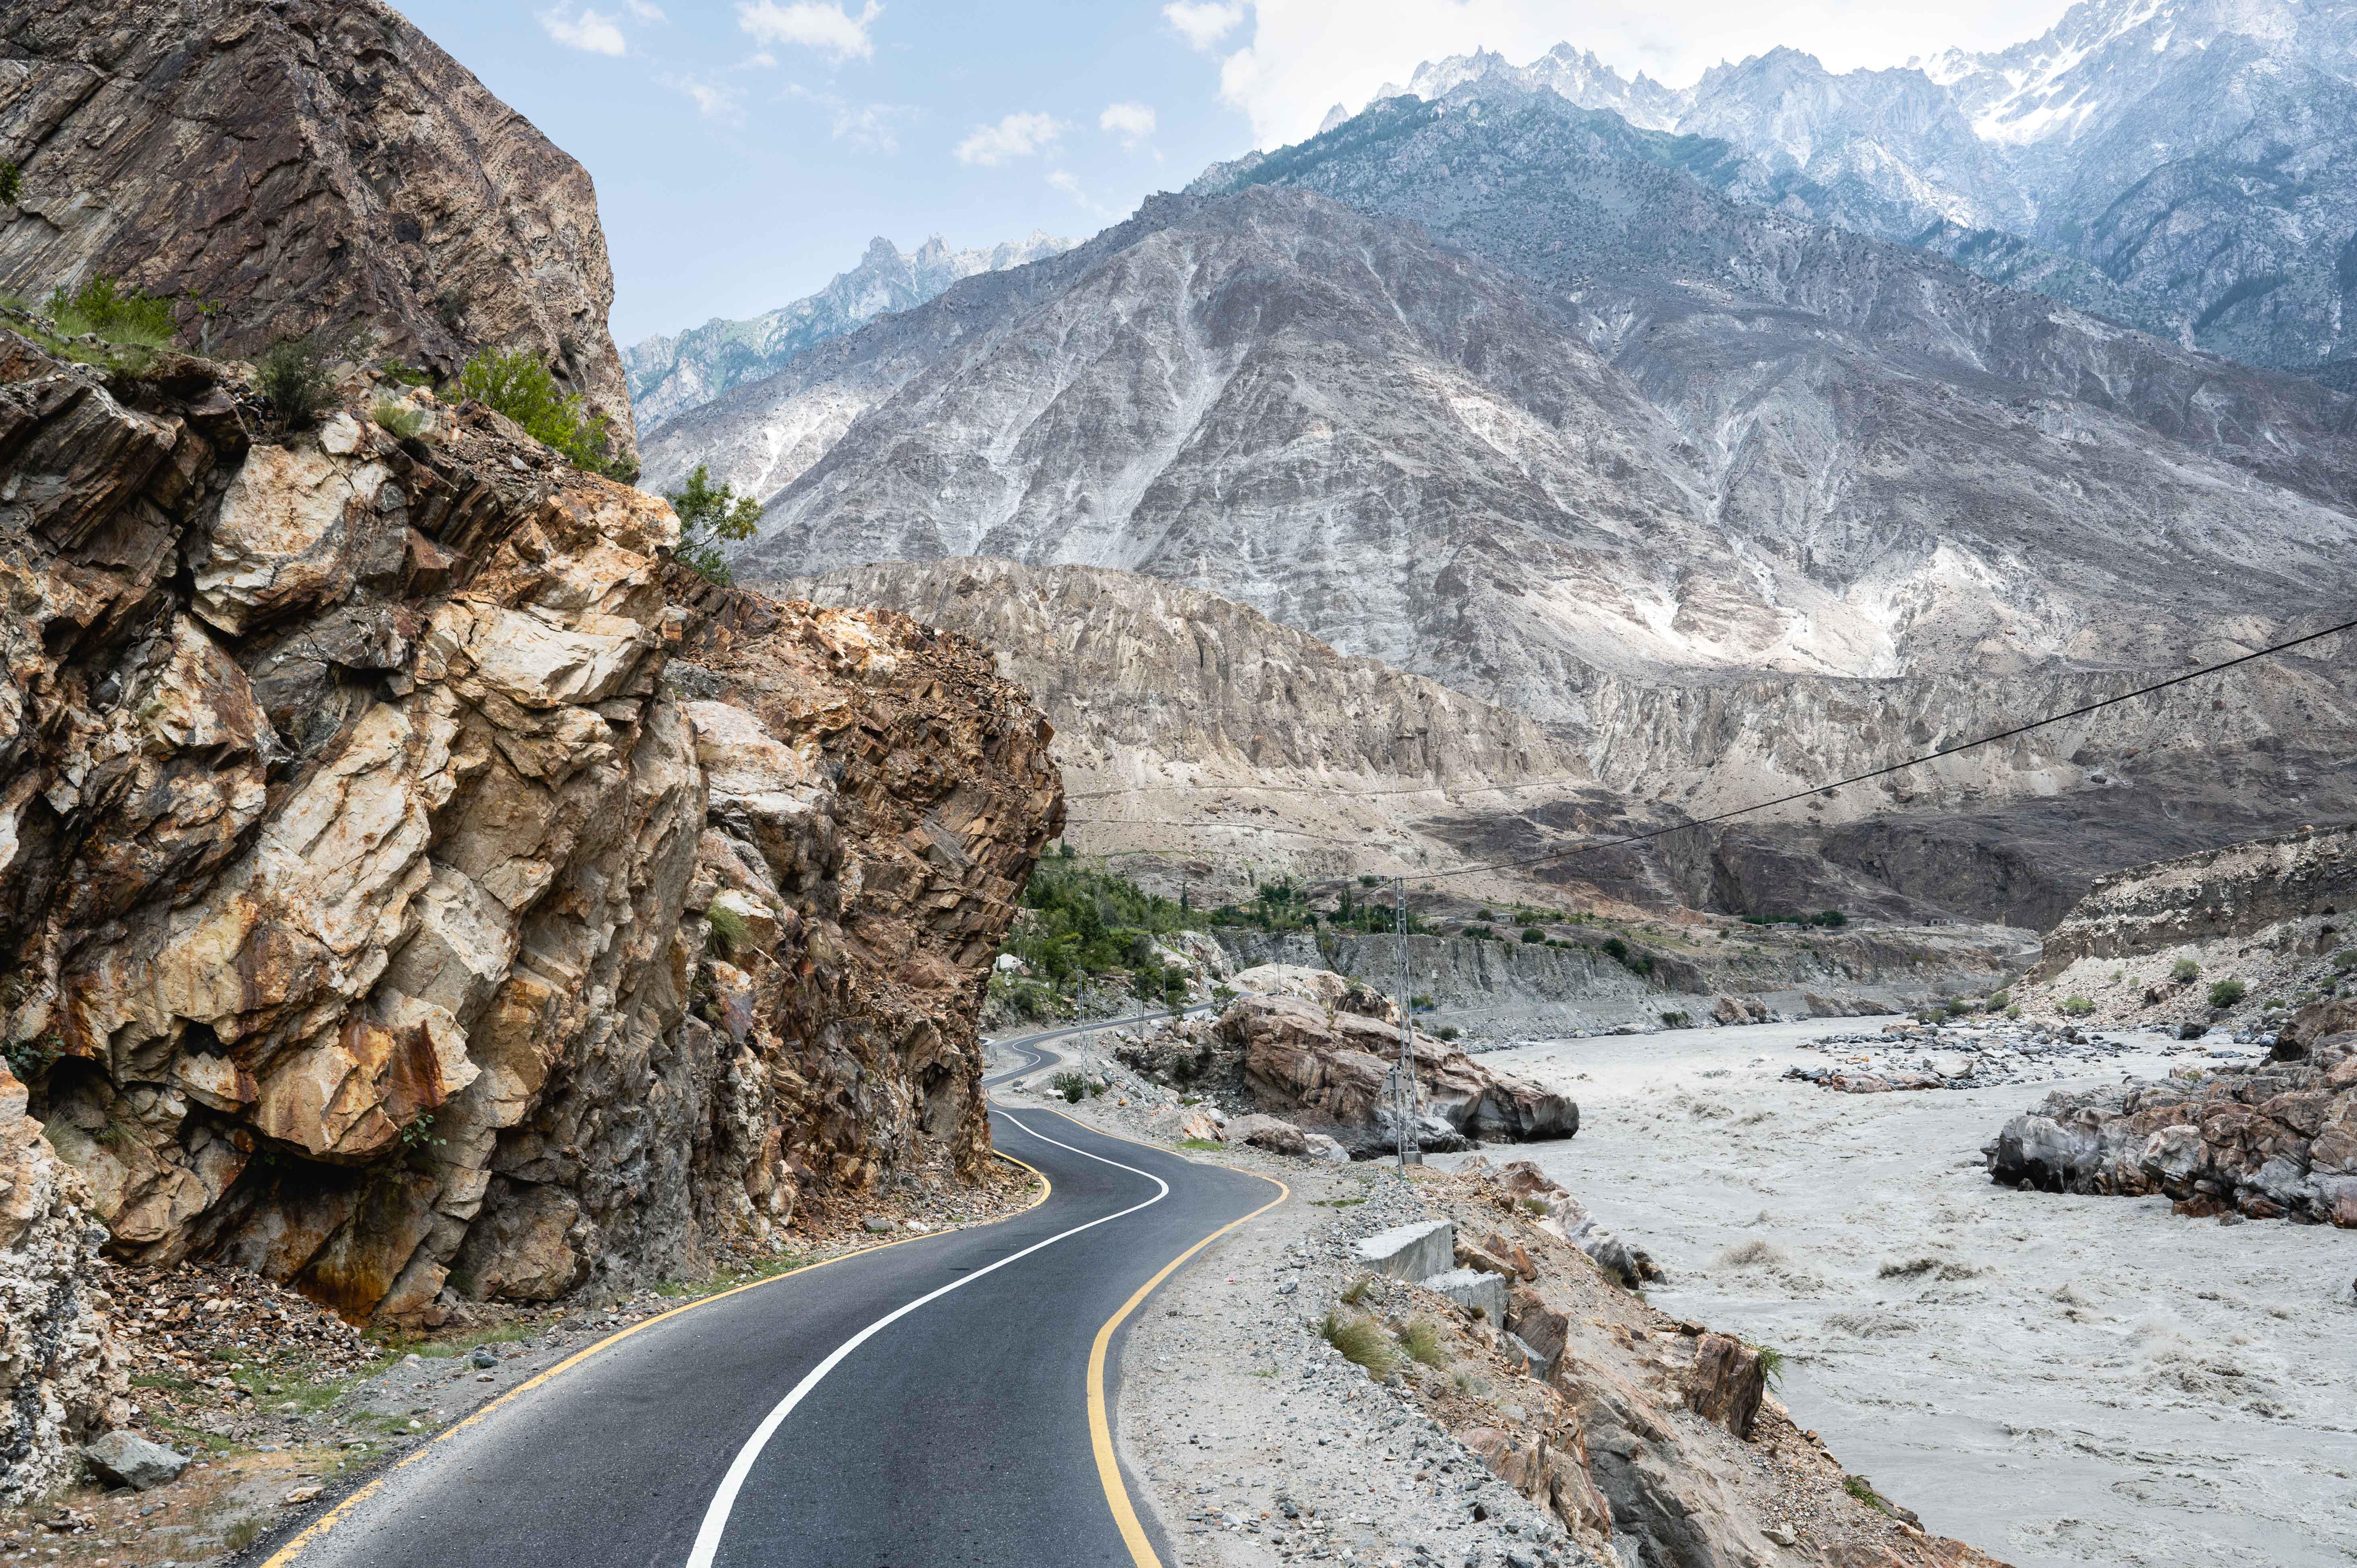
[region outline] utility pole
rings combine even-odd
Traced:
[[[1394,1077],[1394,1100],[1399,1169],[1404,1173],[1410,1161],[1410,1149],[1415,1146],[1413,1125],[1415,1116],[1416,1096],[1413,1047],[1413,1027],[1406,942],[1407,908],[1404,876],[1394,877],[1395,908],[1396,999],[1400,1015],[1400,1057]],[[1419,1147],[1416,1163],[1421,1163]]]

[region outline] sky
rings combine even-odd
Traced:
[[[2061,17],[2064,0],[1817,0],[1778,5],[1725,0],[393,0],[401,11],[592,173],[617,279],[610,326],[619,343],[773,308],[817,290],[881,235],[909,251],[933,232],[962,248],[1044,232],[1082,239],[1126,215],[1151,191],[1180,188],[1212,162],[1307,137],[1335,102],[1357,110],[1386,81],[1405,83],[1419,61],[1488,47],[1520,63],[1565,40],[1592,49],[1615,69],[1683,87],[1710,66],[1785,45],[1815,54],[1834,70],[1891,66],[1948,48],[1991,49],[2041,33]]]

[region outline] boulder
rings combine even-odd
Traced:
[[[1228,1141],[1243,1143],[1282,1155],[1302,1157],[1309,1152],[1308,1135],[1295,1124],[1275,1117],[1254,1114],[1235,1119],[1225,1130]]]
[[[1209,1110],[1202,1106],[1167,1108],[1153,1114],[1148,1121],[1148,1128],[1156,1136],[1174,1143],[1194,1141],[1221,1141],[1222,1130]]]
[[[1353,1247],[1353,1261],[1360,1269],[1406,1280],[1421,1280],[1448,1271],[1453,1265],[1455,1230],[1452,1220],[1435,1219],[1387,1230],[1359,1240]]]
[[[1274,962],[1245,969],[1230,975],[1228,984],[1248,995],[1268,996],[1286,995],[1307,1001],[1328,1014],[1344,1013],[1392,1026],[1395,1032],[1398,1014],[1394,999],[1361,983],[1332,971]]]
[[[1219,1033],[1241,1047],[1245,1084],[1265,1108],[1274,1112],[1303,1111],[1336,1126],[1360,1129],[1362,1148],[1397,1140],[1390,1126],[1391,1104],[1388,1084],[1401,1050],[1397,1026],[1348,1010],[1330,1010],[1290,992],[1241,996],[1220,1019]],[[1417,1145],[1432,1152],[1461,1139],[1520,1140],[1569,1136],[1577,1131],[1578,1114],[1575,1102],[1527,1079],[1486,1069],[1460,1051],[1418,1031],[1412,1037],[1420,1116],[1435,1117],[1446,1129],[1419,1125]],[[1265,966],[1238,975],[1238,982],[1274,970],[1312,977],[1328,972],[1293,971],[1287,966]]]
[[[1759,1351],[1728,1336],[1709,1332],[1701,1337],[1686,1384],[1685,1404],[1698,1414],[1727,1428],[1735,1437],[1749,1440],[1765,1391],[1765,1376]]]
[[[189,1457],[125,1429],[109,1432],[81,1450],[81,1456],[101,1480],[111,1486],[128,1486],[141,1492],[173,1481],[184,1471]]]

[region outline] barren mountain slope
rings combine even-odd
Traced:
[[[1999,727],[2014,714],[2062,711],[2117,688],[2115,676],[2048,672],[1983,685],[1930,680],[1761,680],[1697,688],[1605,678],[1592,722],[1568,745],[1517,714],[1327,646],[1240,605],[1151,577],[1098,568],[957,558],[876,564],[771,585],[778,593],[826,604],[886,606],[984,641],[1049,714],[1071,796],[1070,842],[1086,853],[1148,854],[1138,865],[1241,884],[1254,875],[1394,872],[1528,854],[1677,822],[1866,768],[1894,746],[1933,746]],[[2128,704],[2049,731],[1760,817],[1466,883],[1468,897],[1512,898],[1541,887],[1601,900],[1763,913],[1834,907],[1896,920],[1963,918],[2048,926],[2104,870],[2345,811],[2357,799],[2342,761],[2357,746],[2357,705],[2335,693],[2330,659],[2319,658]]]
[[[913,252],[904,253],[883,236],[872,240],[858,266],[837,275],[820,292],[747,320],[714,319],[673,336],[652,336],[620,350],[635,411],[648,431],[734,387],[776,374],[798,355],[883,313],[906,309],[937,295],[958,279],[1030,263],[1069,250],[1073,242],[1036,231],[1023,241],[952,252],[936,234]]]
[[[636,451],[622,369],[606,326],[614,286],[588,174],[391,7],[373,0],[27,0],[0,8],[0,153],[23,164],[23,205],[0,219],[0,293],[33,295],[101,272],[154,291],[219,301],[211,351],[252,359],[275,340],[319,328],[366,333],[375,349],[450,375],[476,347],[529,348],[607,415],[625,452]],[[183,346],[200,348],[200,323],[182,306]]]

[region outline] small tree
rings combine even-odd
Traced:
[[[2209,989],[2208,999],[2210,1005],[2216,1009],[2229,1008],[2243,1001],[2247,993],[2244,982],[2230,978],[2213,983]]]
[[[681,491],[664,492],[681,522],[681,538],[675,559],[723,586],[732,582],[732,574],[720,547],[724,542],[737,542],[753,536],[762,510],[752,497],[737,497],[730,484],[711,485],[706,465],[698,465]]]
[[[0,160],[0,206],[15,207],[21,203],[23,187],[20,165],[12,160]]]
[[[605,414],[589,410],[580,395],[563,392],[545,365],[528,350],[500,351],[488,349],[468,360],[462,369],[457,387],[463,396],[479,400],[512,421],[581,469],[629,481],[636,471],[626,460],[611,456],[612,442]]]

